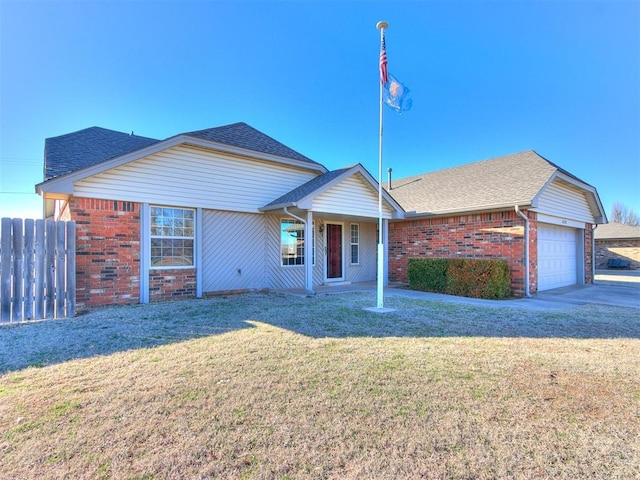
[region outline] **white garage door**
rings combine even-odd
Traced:
[[[576,229],[553,225],[539,224],[538,229],[538,290],[541,291],[576,284],[577,280],[577,247],[576,242],[577,234]]]

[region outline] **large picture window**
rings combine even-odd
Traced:
[[[165,268],[188,267],[194,266],[195,218],[195,211],[191,209],[152,206],[150,210],[151,230],[150,234],[151,242],[151,257],[150,262],[151,268]]]

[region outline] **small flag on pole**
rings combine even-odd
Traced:
[[[409,110],[412,105],[412,100],[409,95],[410,90],[392,75],[388,73],[388,82],[384,85],[383,94],[383,100],[386,105],[398,113],[401,113]]]
[[[380,65],[380,80],[383,85],[387,85],[388,81],[387,58],[385,40],[384,35],[384,31],[383,30],[381,34],[382,38],[381,45],[379,67]]]

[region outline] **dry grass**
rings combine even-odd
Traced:
[[[0,478],[114,478],[118,479],[199,478],[295,479],[318,478],[639,478],[640,472],[640,332],[637,310],[588,306],[560,312],[529,312],[518,309],[482,308],[394,298],[386,302],[400,311],[382,316],[361,310],[374,302],[368,293],[300,299],[270,295],[255,295],[104,310],[76,319],[0,329],[0,371]],[[26,338],[42,338],[42,346],[19,355],[15,347]],[[67,331],[71,346],[54,348],[44,340]],[[35,359],[38,367],[23,368]]]

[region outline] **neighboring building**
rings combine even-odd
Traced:
[[[598,226],[595,232],[596,264],[596,269],[606,269],[610,259],[619,259],[629,261],[629,269],[640,269],[640,226],[633,226],[612,222],[607,224]]]
[[[593,283],[592,230],[597,224],[607,223],[606,216],[595,188],[532,151],[510,155],[393,181],[388,190],[406,212],[403,220],[391,222],[389,229],[389,277],[391,281],[407,281],[407,259],[411,257],[480,258],[502,258],[508,261],[512,277],[512,292],[519,295],[575,284]]]
[[[45,140],[45,181],[35,187],[44,200],[46,217],[76,221],[77,303],[79,307],[198,297],[207,293],[300,287],[310,291],[323,283],[375,281],[377,276],[378,184],[361,164],[332,171],[243,123],[176,135],[162,141],[95,127]],[[383,233],[391,219],[402,218],[403,210],[391,196],[383,191]]]

